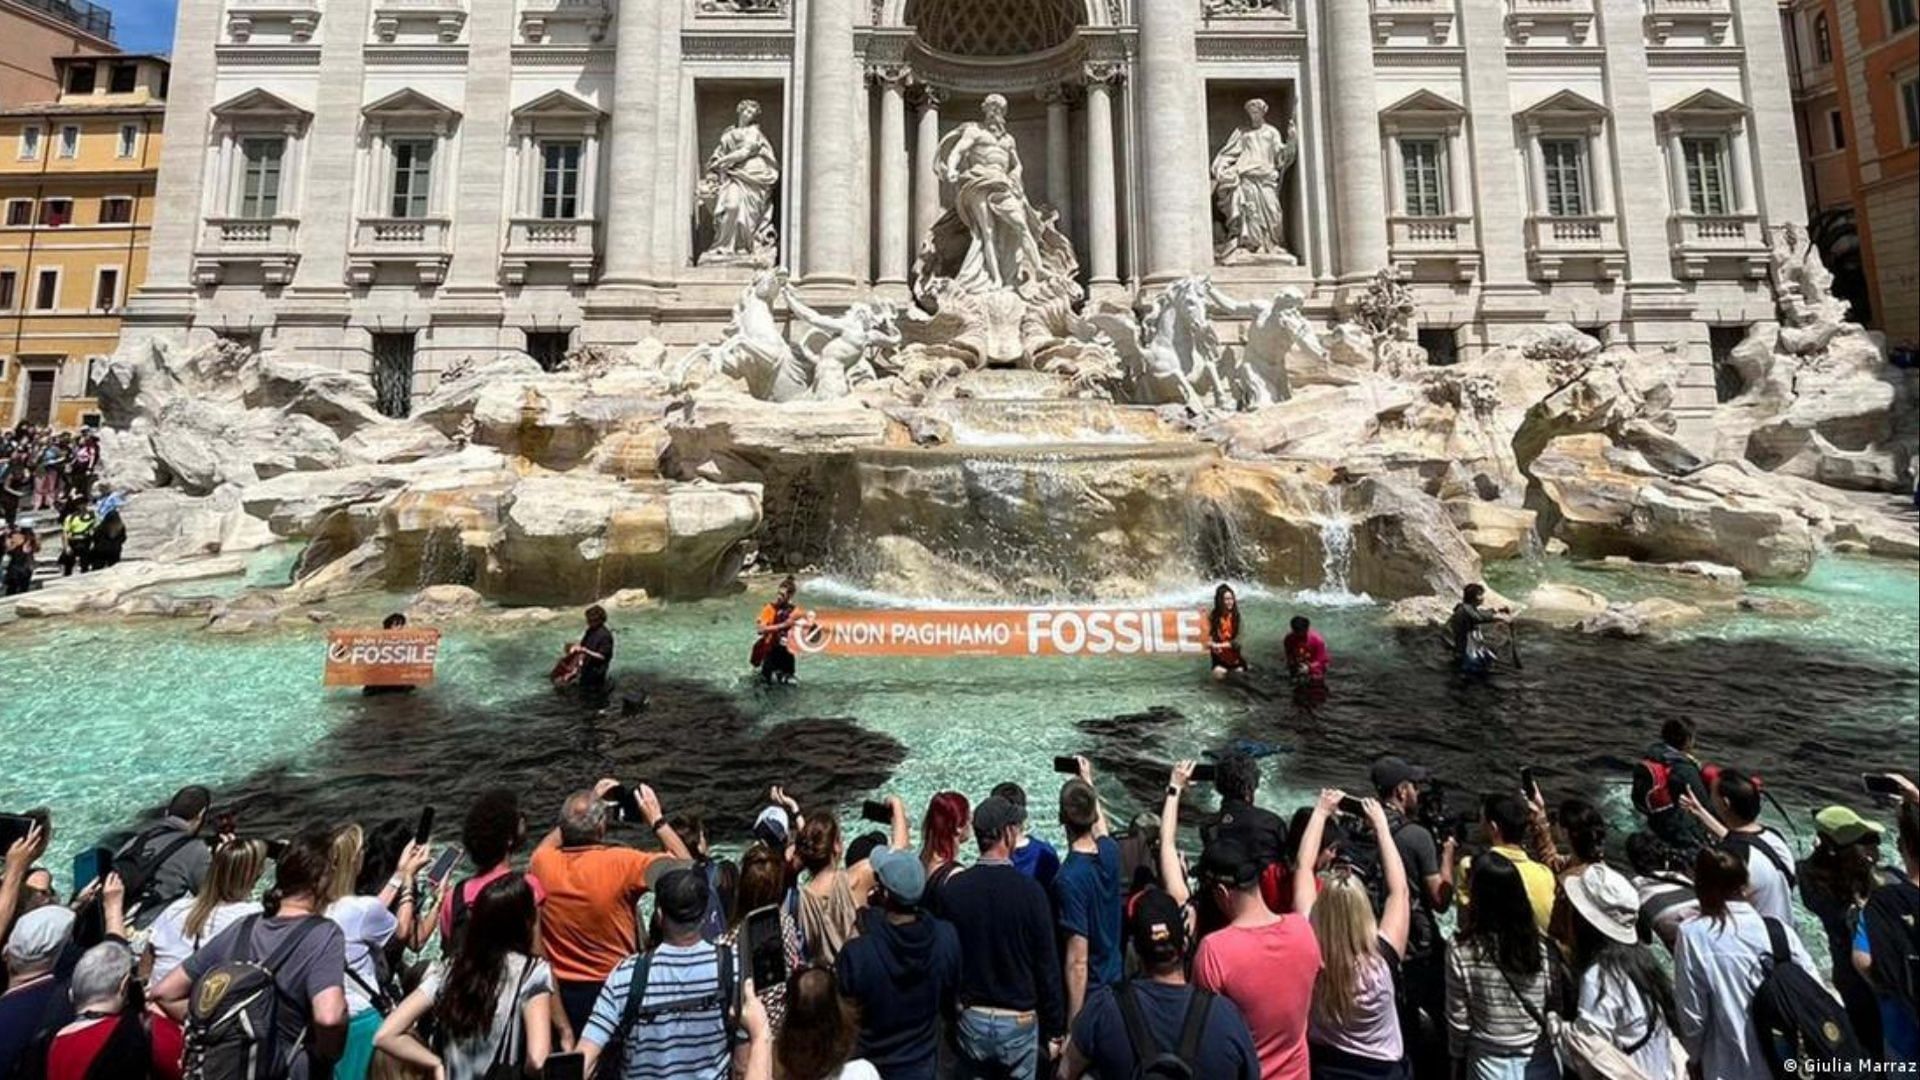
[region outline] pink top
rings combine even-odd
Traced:
[[[1290,913],[1271,925],[1254,928],[1229,927],[1208,935],[1200,944],[1195,966],[1196,983],[1203,988],[1226,996],[1240,1009],[1248,1025],[1261,1063],[1263,1080],[1309,1080],[1309,1060],[1306,1036],[1314,984],[1323,962],[1309,920]]]
[[[1351,1020],[1342,1028],[1323,1023],[1318,1014],[1311,1016],[1308,1039],[1311,1044],[1329,1047],[1368,1059],[1387,1062],[1398,1061],[1402,1055],[1402,1039],[1396,1007],[1392,975],[1385,960],[1376,952],[1365,957]]]
[[[1303,669],[1314,680],[1324,679],[1331,661],[1330,653],[1323,637],[1317,631],[1307,630],[1304,636],[1290,632],[1283,640],[1283,651],[1290,669]]]
[[[503,864],[459,884],[463,903],[469,911],[480,893],[487,885],[511,872],[511,866]],[[449,901],[440,904],[437,917],[442,938],[449,938],[452,933],[453,904]],[[538,878],[527,873],[527,881],[534,895],[537,906],[545,903],[546,893]]]

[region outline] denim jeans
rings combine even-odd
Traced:
[[[962,1011],[954,1029],[956,1054],[953,1075],[962,1080],[1034,1080],[1038,1073],[1039,1043],[1037,1020],[1031,1015],[1020,1017],[969,1009]]]
[[[1557,1060],[1550,1046],[1543,1041],[1530,1056],[1500,1057],[1476,1054],[1469,1061],[1468,1076],[1473,1080],[1559,1080],[1561,1074]]]

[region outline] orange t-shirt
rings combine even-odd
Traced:
[[[533,853],[528,872],[543,884],[547,898],[541,908],[542,935],[546,956],[556,979],[573,982],[603,982],[618,963],[638,950],[638,928],[635,904],[646,891],[646,871],[656,861],[668,856],[620,846],[601,845],[576,848],[541,847]]]

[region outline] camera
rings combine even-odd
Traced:
[[[1465,845],[1473,828],[1477,822],[1477,814],[1474,809],[1461,810],[1455,807],[1451,794],[1455,789],[1442,780],[1430,780],[1420,788],[1416,817],[1417,822],[1432,834],[1436,844],[1443,844],[1450,838],[1460,845]]]

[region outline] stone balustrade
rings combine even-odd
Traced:
[[[1664,45],[1679,32],[1688,33],[1711,45],[1725,45],[1733,17],[1731,0],[1646,0],[1645,24],[1648,41],[1656,45]]]
[[[1765,277],[1770,269],[1758,215],[1748,213],[1705,215],[1684,213],[1669,218],[1669,234],[1676,275],[1687,280],[1701,280],[1717,264],[1730,268],[1734,276]]]
[[[1429,44],[1442,45],[1448,42],[1455,19],[1455,0],[1370,0],[1375,43],[1384,46],[1397,37],[1417,37]]]
[[[524,284],[531,270],[536,266],[547,265],[564,268],[573,284],[590,285],[595,277],[597,224],[591,219],[568,219],[514,218],[510,224],[506,248],[502,262],[502,278],[510,285]]]
[[[319,0],[228,0],[226,29],[230,40],[236,43],[249,43],[262,25],[284,26],[289,42],[300,44],[312,43],[321,15]]]
[[[289,283],[299,260],[298,238],[299,220],[285,217],[261,219],[211,218],[206,221],[196,256],[195,278],[202,284],[217,284],[224,278],[227,267],[242,264],[256,266],[266,284],[281,285]]]
[[[363,218],[358,221],[353,245],[349,255],[348,279],[358,285],[372,285],[380,266],[390,266],[412,270],[422,284],[438,284],[444,280],[450,259],[450,223],[446,218]]]
[[[1405,274],[1414,275],[1422,265],[1437,266],[1457,280],[1470,281],[1478,274],[1481,262],[1473,218],[1467,215],[1442,216],[1393,216],[1389,220],[1391,258],[1395,266]]]
[[[1591,44],[1595,15],[1594,0],[1508,0],[1507,30],[1510,43],[1517,45],[1526,45],[1541,37],[1540,44],[1559,44],[1582,46]]]
[[[458,41],[467,19],[467,12],[463,0],[376,0],[373,9],[374,37],[381,43],[395,43],[403,27],[409,24],[431,24],[438,39],[445,44]]]
[[[1559,280],[1564,267],[1571,262],[1592,263],[1599,277],[1616,278],[1624,270],[1625,258],[1617,217],[1611,213],[1563,216],[1533,215],[1528,218],[1526,231],[1529,257],[1535,277],[1546,282]]]

